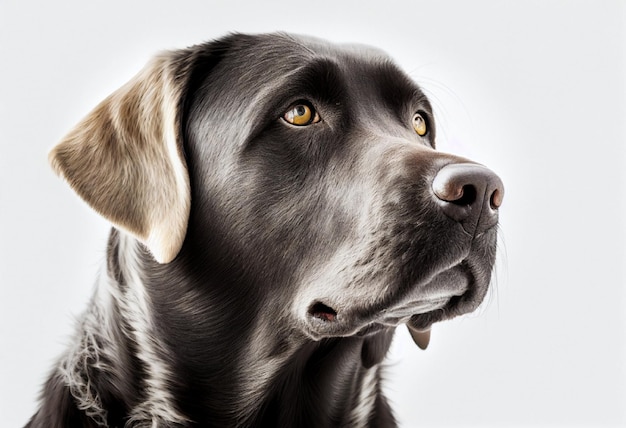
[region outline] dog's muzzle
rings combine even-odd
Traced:
[[[339,312],[332,303],[321,300],[312,302],[306,315],[307,332],[313,339],[354,335],[363,336],[406,323],[416,344],[423,349],[429,344],[430,330],[433,323],[474,311],[481,302],[487,287],[489,279],[485,277],[480,254],[473,254],[465,258],[412,286],[400,297],[395,296],[393,300],[382,296],[380,304],[365,308],[353,308]],[[480,164],[468,163],[450,163],[440,168],[433,178],[431,184],[431,194],[436,206],[449,220],[450,230],[458,230],[466,242],[480,240],[479,236],[495,227],[498,222],[499,209],[502,204],[504,189],[501,179],[492,171]],[[449,245],[455,246],[456,242],[452,240]]]

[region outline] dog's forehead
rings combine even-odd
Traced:
[[[213,81],[213,85],[204,86],[209,91],[215,91],[231,100],[235,98],[254,103],[273,98],[285,88],[294,92],[299,92],[294,86],[294,82],[305,82],[310,78],[309,86],[316,83],[329,87],[324,82],[335,77],[334,87],[340,87],[347,92],[392,97],[400,101],[423,98],[423,94],[417,84],[393,62],[390,56],[380,49],[362,44],[336,44],[314,37],[281,33],[254,35],[235,35],[230,38],[225,49],[221,55],[222,60],[208,78]]]
[[[257,35],[247,35],[236,41],[231,47],[231,55],[227,55],[235,71],[247,78],[251,72],[258,73],[254,80],[260,84],[266,77],[273,81],[278,76],[285,76],[304,67],[313,62],[325,61],[339,65],[339,68],[358,69],[362,72],[370,72],[380,68],[389,73],[397,73],[398,77],[404,74],[397,68],[388,66],[394,63],[388,54],[378,48],[363,44],[337,44],[316,37],[283,33],[272,33]]]

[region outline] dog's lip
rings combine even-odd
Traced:
[[[395,314],[391,317],[384,317],[380,320],[369,324],[357,332],[356,336],[367,336],[388,328],[394,328],[405,323],[409,328],[412,337],[416,344],[422,349],[426,349],[430,336],[431,326],[423,327],[419,329],[412,327],[411,320],[416,319],[421,315],[432,314],[445,308],[453,298],[458,296],[453,296],[449,298],[445,297],[431,300],[414,302],[410,305],[405,305],[406,308],[403,313],[403,315]]]
[[[429,320],[435,320],[439,318],[438,312],[442,312],[456,296],[451,295],[446,297],[439,297],[432,299],[425,299],[412,302],[393,309],[384,309],[366,317],[355,315],[355,313],[341,312],[336,312],[324,304],[316,303],[313,307],[322,308],[328,308],[325,312],[315,313],[308,313],[305,332],[315,340],[319,340],[326,337],[366,336],[409,322],[414,319],[423,319],[418,317],[424,317]],[[422,326],[421,330],[427,329]]]
[[[473,280],[472,276],[466,267],[461,263],[436,275],[419,287],[415,287],[403,300],[400,304],[396,303],[375,311],[362,309],[346,310],[336,310],[332,304],[322,299],[316,301],[311,305],[306,317],[305,333],[316,341],[326,337],[366,336],[390,328],[403,324],[407,324],[416,343],[422,348],[428,345],[427,336],[433,323],[449,318],[451,314],[455,313],[455,306],[473,286]]]

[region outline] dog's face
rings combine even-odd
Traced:
[[[462,224],[446,215],[432,189],[433,179],[444,165],[469,161],[436,152],[433,111],[423,92],[379,52],[360,47],[336,48],[315,40],[267,37],[236,45],[200,82],[189,98],[186,141],[192,180],[192,236],[224,236],[218,246],[240,262],[234,264],[255,278],[274,317],[314,338],[370,333],[381,327],[410,321],[417,329],[427,329],[431,323],[476,309],[486,292],[494,259],[496,234],[494,221],[485,230],[465,230]]]
[[[269,324],[277,329],[316,340],[325,337],[363,335],[406,322],[416,331],[427,331],[432,323],[474,310],[485,296],[495,257],[497,212],[503,189],[496,176],[468,160],[435,151],[434,116],[424,93],[381,52],[362,47],[336,47],[317,40],[281,35],[237,36],[172,54],[165,65],[153,66],[76,131],[51,155],[56,166],[80,194],[115,225],[141,239],[160,262],[169,262],[187,277],[195,277],[193,295],[215,294],[208,284],[218,278],[232,286],[234,295],[246,297],[250,319],[256,318],[262,306],[270,316]],[[133,146],[77,169],[78,158],[84,157],[85,128],[93,129],[105,123],[119,135],[88,138]],[[449,165],[469,165],[468,182],[459,183],[459,176]],[[125,125],[124,115],[133,117],[136,125]],[[117,183],[123,173],[126,190]],[[158,92],[146,101],[145,91]],[[92,189],[94,180],[106,185]],[[148,112],[159,118],[146,119]]]

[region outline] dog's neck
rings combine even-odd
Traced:
[[[325,339],[315,343],[289,328],[276,328],[276,324],[260,317],[261,310],[253,304],[255,297],[232,299],[233,289],[221,294],[219,289],[233,284],[214,284],[214,276],[185,262],[157,265],[139,243],[132,238],[114,231],[109,242],[107,272],[100,283],[92,304],[83,321],[81,343],[75,349],[93,349],[94,355],[84,358],[74,355],[66,360],[65,371],[72,394],[92,419],[104,426],[115,426],[115,421],[156,422],[158,426],[212,425],[219,426],[318,426],[333,425],[364,426],[378,416],[389,422],[394,420],[379,390],[379,364],[388,349],[393,331],[384,331],[375,336]],[[188,278],[207,281],[202,288]],[[99,379],[84,387],[84,380]],[[179,269],[185,269],[185,275],[180,275]]]

